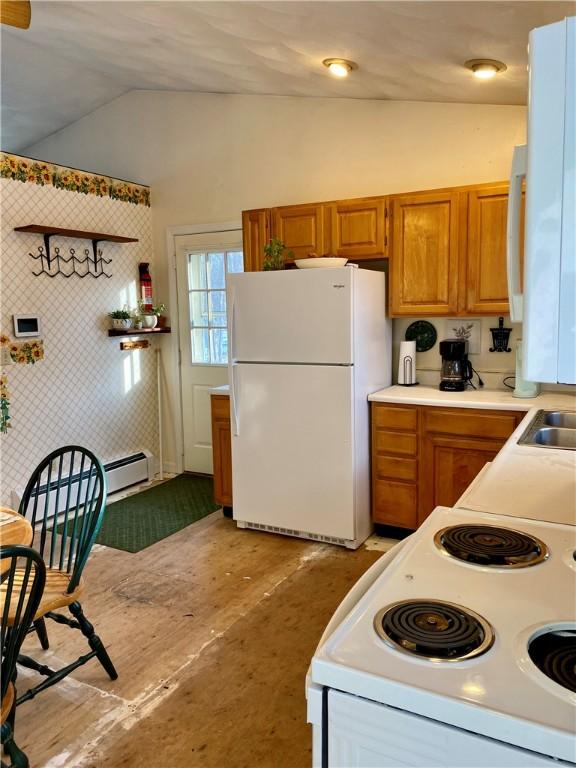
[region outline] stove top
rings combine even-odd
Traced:
[[[519,568],[537,565],[548,557],[548,549],[542,541],[532,535],[506,527],[506,528],[482,524],[463,524],[443,528],[434,535],[435,545],[443,552],[452,557],[471,564],[502,568]]]
[[[567,656],[563,638],[576,639],[576,594],[575,571],[576,527],[460,509],[437,508],[414,535],[405,541],[399,553],[317,652],[312,662],[312,678],[314,682],[538,752],[545,743],[549,756],[575,763],[573,731],[576,714],[576,693],[571,684],[573,656]],[[454,539],[444,534],[455,529],[463,560],[443,548]],[[485,550],[500,552],[498,566],[485,560]],[[473,554],[480,562],[467,560],[471,538]],[[437,641],[453,634],[452,641],[445,646]],[[456,648],[452,663],[440,663],[450,657]]]
[[[461,606],[441,601],[429,600],[409,600],[401,601],[379,611],[374,618],[374,627],[378,635],[387,643],[405,653],[410,654],[436,662],[450,662],[461,661],[481,654],[490,648],[494,640],[494,633],[490,625],[483,617]]]
[[[534,664],[550,679],[567,690],[576,693],[576,630],[550,630],[536,636],[528,645],[528,653]]]

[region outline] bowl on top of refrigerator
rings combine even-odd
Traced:
[[[311,253],[304,259],[296,259],[294,262],[299,269],[318,268],[337,268],[345,266],[348,260],[347,258],[335,257],[328,255],[319,256],[315,253]]]

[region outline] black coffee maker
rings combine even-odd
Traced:
[[[463,340],[455,339],[448,339],[440,342],[439,348],[442,359],[441,378],[439,389],[443,391],[464,391],[472,378],[473,372],[472,366],[468,358],[468,342]]]

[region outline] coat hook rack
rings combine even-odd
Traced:
[[[50,277],[54,277],[59,274],[67,278],[73,275],[83,278],[89,275],[94,278],[103,277],[109,278],[113,276],[105,271],[104,265],[109,265],[112,261],[103,257],[102,250],[98,247],[101,242],[126,243],[138,242],[138,238],[132,238],[116,235],[52,227],[41,225],[29,225],[15,228],[15,231],[39,234],[43,235],[44,246],[39,246],[37,255],[30,253],[31,258],[40,261],[40,271],[33,271],[34,275],[46,274]],[[51,240],[52,236],[90,240],[92,244],[92,254],[89,249],[84,249],[84,258],[78,258],[74,248],[70,248],[68,259],[60,253],[60,248],[56,247],[51,252]],[[61,267],[61,263],[69,265],[64,271]],[[85,265],[84,271],[77,269],[79,265]]]

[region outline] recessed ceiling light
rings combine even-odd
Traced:
[[[329,71],[334,77],[343,78],[348,76],[349,72],[358,68],[358,65],[353,61],[340,58],[328,58],[322,61],[323,65],[327,67]]]
[[[485,59],[475,59],[465,62],[465,67],[471,70],[475,77],[479,79],[490,79],[500,72],[504,72],[507,68],[505,64],[497,60]]]

